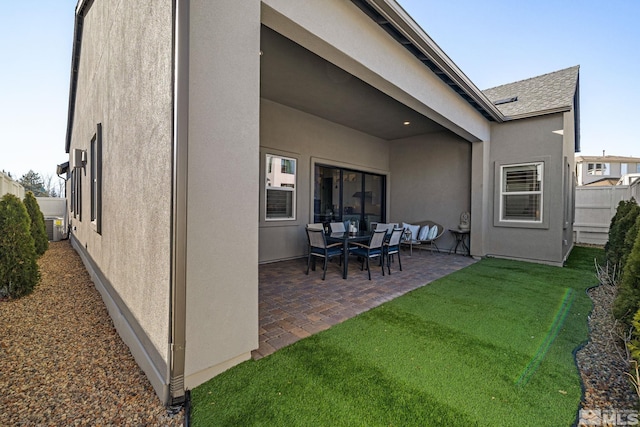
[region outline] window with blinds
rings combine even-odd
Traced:
[[[500,221],[507,221],[542,222],[543,182],[543,162],[535,163],[504,166],[501,167],[501,210]]]
[[[266,204],[265,211],[265,220],[291,220],[295,219],[296,189],[296,159],[276,155],[266,154],[265,199]]]

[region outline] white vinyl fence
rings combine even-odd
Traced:
[[[608,240],[609,227],[611,219],[615,214],[618,203],[622,200],[630,200],[632,196],[638,202],[640,191],[640,182],[637,182],[630,186],[621,185],[606,187],[576,187],[575,203],[574,242],[579,243],[604,245]]]
[[[9,193],[14,195],[23,200],[25,194],[24,187],[6,174],[0,170],[0,198],[5,194]]]

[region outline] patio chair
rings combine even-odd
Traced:
[[[414,247],[419,248],[427,245],[433,254],[433,248],[435,247],[436,251],[440,252],[436,242],[444,233],[446,229],[436,222],[428,220],[415,223],[414,225],[403,223],[405,230],[401,244],[404,245],[409,246],[411,255]],[[424,231],[431,232],[422,236],[421,235]]]
[[[325,234],[323,229],[307,228],[306,229],[309,245],[309,250],[306,274],[308,275],[313,256],[314,268],[315,271],[315,258],[323,258],[324,260],[322,280],[325,280],[328,260],[336,256],[343,256],[343,245],[341,242],[327,245]]]
[[[384,250],[384,255],[386,258],[388,273],[391,274],[390,267],[391,259],[392,255],[397,254],[399,266],[399,270],[402,271],[402,268],[400,256],[400,245],[401,239],[403,235],[404,229],[400,227],[396,227],[398,228],[393,228],[390,238],[386,241],[385,241],[383,246]]]
[[[394,223],[376,223],[374,230],[378,230],[383,229],[387,231],[387,235],[391,234],[394,228],[398,227],[398,224]]]
[[[383,276],[385,275],[384,270],[383,244],[386,236],[386,229],[376,230],[372,233],[368,245],[356,242],[353,243],[353,248],[351,248],[350,253],[363,258],[361,266],[361,270],[363,269],[365,260],[366,260],[369,281],[371,279],[370,264],[369,260],[372,258],[379,258],[382,269]]]
[[[345,232],[346,230],[344,222],[332,222],[331,224],[330,222],[330,227],[331,233]]]

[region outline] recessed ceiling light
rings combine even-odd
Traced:
[[[405,121],[404,120],[403,125],[407,126],[410,125],[411,122],[409,121]]]

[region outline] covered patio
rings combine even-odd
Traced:
[[[372,267],[372,281],[368,280],[366,271],[360,271],[360,265],[355,259],[350,262],[348,279],[342,279],[342,269],[335,260],[328,265],[326,279],[322,281],[322,264],[318,263],[316,271],[311,271],[306,276],[306,258],[263,264],[259,268],[259,348],[251,353],[253,358],[257,360],[301,339],[326,329],[345,320],[474,263],[474,259],[469,257],[419,251],[410,257],[406,251],[402,255],[403,271],[399,271],[397,259],[391,266],[391,275],[382,276],[379,266]]]

